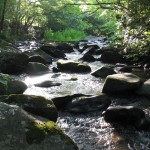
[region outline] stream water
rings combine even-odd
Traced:
[[[77,144],[80,150],[150,150],[150,132],[138,131],[131,127],[123,127],[119,125],[113,126],[109,123],[105,122],[101,111],[97,111],[99,112],[95,112],[83,114],[73,114],[65,112],[59,112],[59,116],[57,122],[57,123],[67,135],[69,135]],[[26,90],[24,94],[40,95],[49,98],[59,97],[59,96],[78,93],[94,95],[98,95],[101,91],[104,83],[104,79],[96,78],[89,74],[80,74],[72,73],[74,74],[62,73],[54,73],[51,71],[49,73],[39,76],[35,76],[21,75],[20,78],[28,85],[28,89]],[[150,103],[148,99],[139,97],[135,97],[129,96],[129,98],[116,98],[112,97],[112,104],[110,104],[114,106],[121,105],[132,105],[141,107],[145,111],[146,115],[150,117]],[[58,82],[62,84],[61,86],[57,86],[48,88],[43,88],[35,87],[34,84],[41,81],[45,81],[46,80],[50,80]],[[66,54],[67,58],[73,60],[77,60],[82,57],[82,54],[77,51]],[[36,42],[30,42],[26,44],[26,47],[20,45],[20,49],[23,51],[34,49],[38,46]],[[97,61],[92,63],[88,63],[92,69],[92,71],[98,68],[103,65],[100,61]],[[96,42],[101,46],[107,45],[105,43],[101,43],[99,39],[96,38]],[[51,70],[51,67],[56,65],[54,61],[53,64],[49,66],[50,70]],[[71,78],[78,78],[74,81],[70,81]],[[91,40],[90,43],[94,42],[95,40]]]

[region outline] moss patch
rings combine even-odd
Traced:
[[[61,134],[63,133],[62,131],[54,122],[50,121],[42,124],[35,122],[30,122],[27,127],[26,138],[26,139],[29,145],[30,144],[35,144],[33,143],[37,144],[42,142],[46,137],[57,133],[57,134]]]

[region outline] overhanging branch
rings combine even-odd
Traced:
[[[96,3],[69,3],[65,5],[73,5],[71,6],[80,5],[89,5],[93,6],[91,5],[96,6],[100,6],[100,8],[105,9],[109,9],[113,10],[114,8],[110,6],[106,6],[107,5],[112,5],[115,3],[102,3],[96,0],[98,2]],[[104,5],[105,5],[105,6],[104,6]]]

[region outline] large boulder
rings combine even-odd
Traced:
[[[144,125],[145,120],[146,120],[144,111],[140,109],[133,106],[119,106],[117,107],[110,107],[105,111],[103,115],[104,115],[104,118],[106,122],[115,123],[119,123],[123,125],[131,125],[137,128],[139,128]]]
[[[11,52],[7,52],[3,51],[5,52],[0,52],[0,69],[3,73],[10,74],[16,74],[24,72],[25,69],[28,63],[28,56],[26,54],[22,53]]]
[[[102,91],[103,93],[116,94],[130,93],[133,93],[134,92],[141,87],[142,83],[141,79],[137,76],[131,73],[125,73],[123,74],[116,74],[107,76],[107,78],[105,80],[104,85]]]
[[[108,108],[111,102],[110,98],[106,95],[105,94],[101,94],[97,96],[84,97],[86,96],[76,98],[71,101],[67,106],[67,111],[77,113],[82,113],[94,111],[100,110],[104,110]]]
[[[20,94],[24,93],[24,92],[27,88],[27,86],[24,82],[17,80],[11,80],[7,82],[7,93],[10,94]]]
[[[122,55],[115,51],[104,51],[101,56],[100,61],[104,62],[105,63],[115,63],[124,62],[125,61]]]
[[[89,66],[86,64],[81,63],[69,60],[63,60],[61,59],[57,61],[57,66],[59,70],[60,68],[60,71],[64,71],[71,72],[81,73],[90,72],[91,70],[90,66]]]
[[[48,118],[48,119],[53,121],[56,122],[57,118],[57,111],[55,106],[52,101],[40,96],[28,95],[24,95],[20,94],[16,95],[17,94],[13,94],[9,96],[2,102],[4,102],[8,104],[14,104],[19,106],[25,110],[36,115],[42,116],[43,117]]]
[[[96,77],[106,78],[108,75],[116,74],[116,73],[112,67],[107,66],[103,66],[99,68],[93,72],[91,74]]]
[[[49,68],[45,65],[41,63],[33,62],[29,62],[26,69],[26,73],[32,75],[44,74],[45,73],[49,71]]]
[[[146,81],[145,81],[143,85],[142,84],[141,88],[136,91],[137,94],[140,95],[145,96],[149,98],[150,96],[150,79]]]
[[[0,134],[1,132],[0,141],[0,149],[3,150],[54,150],[78,150],[78,148],[72,140],[66,135],[63,132],[55,123],[51,121],[45,122],[38,120],[27,113],[17,106],[14,106],[8,105],[4,103],[0,103],[0,115],[1,113],[0,122]]]

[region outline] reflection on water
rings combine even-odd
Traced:
[[[141,132],[136,131],[132,128],[119,126],[117,124],[115,127],[110,124],[105,122],[103,117],[101,116],[102,112],[97,112],[82,114],[72,114],[64,112],[59,112],[59,115],[57,123],[64,131],[68,135],[76,142],[80,150],[150,150],[150,133],[141,131]],[[21,76],[22,80],[28,85],[28,89],[26,90],[24,94],[39,95],[44,96],[48,98],[52,98],[64,95],[71,94],[79,93],[91,95],[98,95],[101,91],[103,86],[104,80],[100,78],[96,78],[89,74],[80,74],[72,73],[74,74],[62,73],[54,73],[50,72],[44,75],[38,76]],[[119,105],[126,105],[131,104],[129,105],[139,106],[145,111],[148,116],[150,116],[150,103],[148,99],[130,97],[129,99],[125,98],[112,98],[112,104],[110,104],[114,106]],[[38,83],[47,80],[48,80],[60,83],[62,85],[46,88],[35,87],[34,84]],[[77,60],[83,56],[76,51],[76,52],[70,54],[66,54],[68,59]],[[94,62],[89,64],[93,71],[103,65],[101,62]],[[70,80],[75,77],[78,80]]]
[[[60,127],[77,143],[80,149],[81,150],[134,150],[149,150],[150,148],[150,134],[147,132],[138,132],[136,131],[132,128],[117,126],[115,128],[108,123],[107,124],[101,116],[101,112],[90,113],[81,115],[78,115],[61,112],[59,115],[58,121],[57,122]]]

